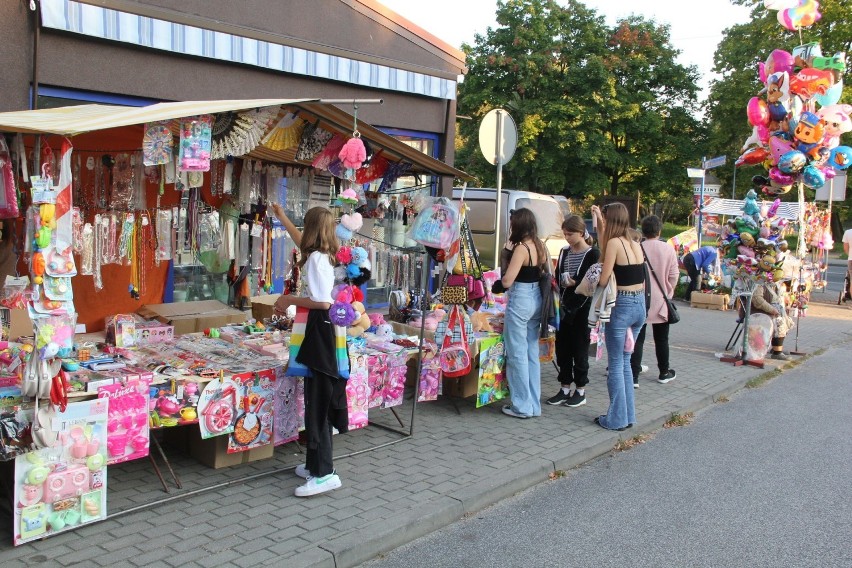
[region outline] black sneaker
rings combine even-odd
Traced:
[[[550,405],[561,405],[570,398],[568,394],[566,394],[561,388],[557,394],[550,398],[546,400],[546,403]]]
[[[674,369],[670,369],[664,374],[659,376],[658,381],[659,383],[664,384],[668,383],[676,378],[676,373]]]
[[[572,407],[578,407],[586,404],[586,398],[584,394],[580,394],[576,389],[575,391],[564,403],[565,406]]]

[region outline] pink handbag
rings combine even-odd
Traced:
[[[483,281],[468,275],[458,275],[452,274],[447,277],[446,286],[463,286],[467,288],[468,298],[470,300],[482,298],[485,296],[485,289]]]

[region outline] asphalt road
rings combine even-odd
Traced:
[[[726,403],[718,403],[701,412],[689,426],[662,430],[641,446],[593,461],[555,481],[550,481],[364,565],[370,568],[397,567],[620,567],[852,567],[852,373],[852,345],[847,343],[788,371],[762,387],[741,392]],[[677,379],[689,380],[686,372]]]

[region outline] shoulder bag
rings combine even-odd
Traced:
[[[670,324],[676,324],[681,320],[676,306],[671,299],[666,296],[665,289],[661,284],[654,270],[645,253],[644,248],[640,246],[642,249],[646,264],[650,270],[652,276],[659,287],[667,308],[667,322]]]

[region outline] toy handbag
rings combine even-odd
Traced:
[[[15,218],[19,216],[19,212],[17,194],[11,156],[4,137],[0,135],[0,219]]]
[[[461,303],[485,297],[485,290],[484,281],[469,274],[465,256],[464,245],[462,242],[459,251],[460,262],[462,266],[462,274],[449,274],[446,278],[445,284],[442,289],[442,298],[446,304],[448,303],[443,293],[445,289],[450,289],[449,295],[455,299],[461,298],[463,295],[466,299]],[[459,287],[464,288],[464,292],[454,290]]]
[[[440,366],[444,377],[451,378],[464,376],[469,373],[472,367],[472,362],[467,341],[464,322],[459,312],[461,308],[455,305],[450,312],[446,334],[444,336],[440,358]],[[456,325],[458,325],[460,338],[457,342],[453,340]]]
[[[410,231],[410,238],[425,246],[441,249],[449,249],[459,237],[459,213],[456,205],[449,199],[445,197],[432,198],[416,217]]]

